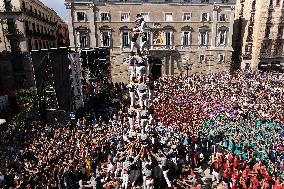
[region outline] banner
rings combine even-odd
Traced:
[[[68,59],[70,60],[71,74],[73,89],[75,99],[76,109],[77,109],[83,106],[83,97],[81,79],[81,71],[80,67],[79,54],[75,52],[72,52],[68,54]]]
[[[35,51],[35,50],[31,52],[32,64],[33,66],[34,78],[37,90],[37,94],[40,96],[43,96],[44,90],[43,92],[44,88],[43,83],[45,82],[44,79],[45,81],[44,73],[46,69],[46,65],[48,60],[47,59],[47,52],[45,51]]]
[[[53,75],[55,87],[56,95],[58,103],[59,109],[67,111],[70,111],[72,106],[72,100],[71,87],[69,69],[68,52],[67,48],[62,48],[58,49],[51,49],[50,56],[50,58],[53,70]]]

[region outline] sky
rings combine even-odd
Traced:
[[[65,0],[41,0],[44,4],[50,8],[54,9],[60,17],[64,20],[66,20],[66,10],[64,4]]]

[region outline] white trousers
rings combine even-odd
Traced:
[[[148,119],[141,119],[141,126],[143,130],[143,134],[145,132],[145,128],[148,122]]]
[[[134,47],[136,47],[137,51],[140,51],[140,47],[137,42],[132,42],[131,40],[131,51],[134,51]]]
[[[135,100],[135,93],[133,92],[129,92],[130,96],[131,104],[131,106],[134,106]]]
[[[152,63],[149,64],[148,62],[147,69],[147,74],[150,76],[152,76],[151,69],[152,71]]]
[[[133,80],[136,76],[135,72],[131,72],[130,77],[129,75],[129,80],[132,81],[133,81]]]
[[[136,76],[138,79],[138,80],[145,75],[145,66],[136,66]]]
[[[134,118],[129,117],[128,119],[129,121],[130,129],[133,130],[134,128]]]
[[[147,180],[145,175],[144,177],[143,175],[143,189],[153,189],[154,181],[153,177],[151,180]]]
[[[212,174],[213,176],[212,177],[212,181],[215,181],[216,178],[217,182],[218,183],[219,183],[221,178],[221,177],[220,173],[217,172],[213,170]]]
[[[168,174],[169,170],[165,170],[167,171],[163,171],[163,175],[169,188],[173,186],[172,185],[168,177]]]
[[[127,189],[128,187],[129,178],[129,174],[123,174],[123,179],[122,188]]]
[[[154,94],[154,90],[149,90],[149,96],[148,100],[152,102],[153,100]]]
[[[143,52],[145,49],[147,42],[148,41],[145,41],[141,43],[141,51]]]
[[[138,94],[139,98],[139,104],[142,109],[143,107],[144,105],[146,108],[147,104],[147,93],[146,92],[142,93],[139,92],[139,96]]]

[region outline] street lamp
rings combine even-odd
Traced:
[[[189,62],[189,58],[187,57],[186,56],[184,60],[183,58],[183,61],[184,65],[183,66],[186,71],[187,71],[186,76],[188,79],[188,74],[189,70],[191,70],[193,63],[191,63]]]

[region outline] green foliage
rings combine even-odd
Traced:
[[[16,100],[18,106],[20,107],[21,111],[32,111],[35,106],[37,98],[37,92],[35,88],[31,88],[27,89],[21,89],[17,91]]]

